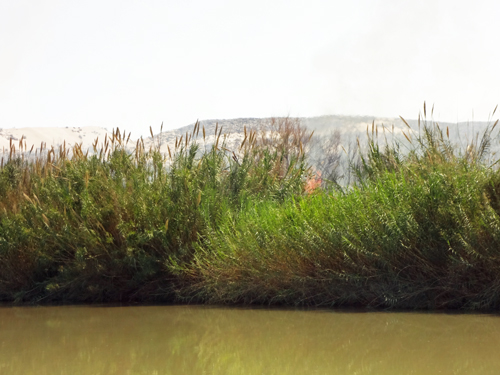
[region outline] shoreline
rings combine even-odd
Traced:
[[[71,153],[51,150],[29,162],[16,154],[15,148],[0,169],[0,300],[23,304],[48,304],[59,301],[88,304],[107,302],[174,303],[196,302],[210,305],[269,306],[365,307],[381,309],[496,311],[500,308],[500,175],[497,163],[488,153],[496,124],[463,150],[449,142],[447,135],[437,124],[426,123],[422,131],[404,133],[413,148],[401,153],[399,143],[380,145],[373,134],[358,151],[358,158],[350,164],[353,181],[348,187],[328,180],[326,171],[312,170],[307,158],[309,134],[298,122],[277,122],[274,134],[247,131],[237,154],[225,147],[220,129],[213,148],[201,152],[193,139],[206,133],[198,125],[189,137],[176,141],[176,148],[166,156],[137,142],[134,152],[124,148],[125,136],[118,131],[92,156],[74,147]]]

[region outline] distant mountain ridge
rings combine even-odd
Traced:
[[[15,146],[15,150],[19,151],[21,147],[20,143],[22,142],[23,148],[28,150],[33,146],[33,151],[40,149],[42,142],[49,150],[52,146],[55,148],[65,143],[68,149],[77,144],[81,144],[83,150],[90,148],[95,139],[99,138],[99,144],[107,136],[111,136],[111,131],[101,127],[47,127],[37,128],[34,127],[30,128],[20,128],[0,129],[0,153],[10,152],[11,145]]]
[[[62,145],[65,140],[67,145],[81,144],[83,150],[92,149],[92,144],[99,136],[99,147],[103,142],[105,137],[111,135],[111,130],[99,127],[68,127],[64,128],[22,128],[0,129],[0,152],[9,150],[11,142],[16,145],[16,150],[21,137],[29,148],[34,144],[37,149],[42,141],[46,143],[47,147]],[[372,124],[377,125],[381,133],[383,128],[394,133],[399,139],[403,139],[403,131],[408,133],[408,129],[405,123],[399,118],[383,118],[372,116],[358,116],[328,115],[327,116],[309,117],[298,118],[302,125],[313,131],[319,136],[325,136],[334,131],[340,131],[343,140],[354,139],[359,136],[362,140],[367,130],[371,130]],[[239,118],[235,119],[209,119],[200,121],[200,128],[205,128],[206,136],[204,142],[201,129],[197,138],[200,146],[210,148],[216,141],[215,129],[227,135],[226,140],[226,146],[230,148],[239,146],[244,137],[244,129],[258,129],[270,122],[272,118]],[[160,146],[161,152],[167,152],[167,146],[173,149],[177,140],[193,133],[195,123],[175,129],[165,131],[143,139],[146,148]],[[477,132],[483,131],[490,122],[470,122],[452,123],[444,122],[439,124],[442,129],[450,128],[450,134],[460,133],[460,137],[472,136]],[[410,119],[406,120],[416,132],[418,128],[418,121]],[[132,134],[131,140],[126,146],[132,150],[136,144],[136,137]]]
[[[410,132],[404,121],[400,118],[384,118],[372,116],[358,116],[328,115],[327,116],[309,117],[298,118],[301,124],[319,136],[326,136],[335,131],[339,131],[344,141],[355,139],[359,137],[362,141],[366,136],[367,128],[370,133],[373,124],[377,127],[382,137],[384,127],[387,133],[393,132],[397,139],[403,141],[405,140],[403,132],[409,136]],[[198,137],[201,146],[209,147],[216,142],[215,130],[217,126],[218,132],[222,127],[222,134],[227,134],[226,144],[229,148],[237,146],[243,141],[244,128],[251,129],[258,129],[270,122],[272,118],[240,118],[236,119],[212,119],[199,121],[201,128],[205,127],[206,137],[205,142],[201,142],[201,132]],[[167,145],[172,149],[179,138],[192,134],[195,123],[180,128],[156,134],[153,138],[149,137],[144,140],[146,148],[160,144],[162,152],[167,152]],[[451,137],[462,138],[484,131],[488,125],[492,125],[492,122],[462,122],[458,123],[438,122],[439,126],[445,131],[449,129]],[[407,122],[414,132],[418,132],[418,120],[408,118]],[[423,125],[423,119],[420,124]]]
[[[371,126],[373,122],[390,126],[395,125],[395,131],[399,132],[406,127],[400,118],[379,118],[368,116],[339,116],[332,115],[328,116],[297,118],[303,126],[321,136],[337,130],[347,136],[359,136],[366,132],[367,126]],[[216,139],[215,130],[222,130],[222,134],[227,134],[226,145],[230,148],[239,144],[243,141],[245,126],[248,130],[253,129],[257,129],[270,123],[272,118],[239,118],[237,119],[212,119],[199,121],[200,128],[205,128],[206,135],[205,142],[201,142],[202,138],[200,132],[198,135],[198,141],[208,147],[215,143]],[[149,137],[144,140],[146,148],[160,144],[162,152],[166,152],[167,145],[172,149],[175,145],[176,139],[192,134],[195,123],[186,126],[156,134],[154,138]]]

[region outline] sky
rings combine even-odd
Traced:
[[[428,108],[435,106],[434,118],[439,121],[488,120],[500,99],[500,52],[498,46],[500,3],[496,1],[314,0],[254,0],[250,1],[196,0],[169,1],[89,0],[0,0],[0,128],[88,126],[119,127],[138,135],[148,135],[150,125],[156,134],[163,121],[165,130],[181,127],[203,119],[224,119],[246,117],[344,115],[417,118],[425,100]]]

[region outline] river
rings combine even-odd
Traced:
[[[53,306],[49,307],[0,307],[0,375],[109,374],[302,374],[398,374],[498,374],[500,370],[500,316],[484,314],[466,314],[313,310],[231,308],[196,306],[132,306],[125,307],[97,306]]]

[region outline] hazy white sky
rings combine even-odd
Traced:
[[[281,116],[313,116],[327,114],[367,115],[416,118],[424,100],[435,105],[435,118],[441,121],[486,120],[500,99],[500,54],[498,46],[500,5],[499,1],[309,0],[272,0],[232,1],[214,0],[152,1],[108,0],[90,1],[0,0],[0,128],[43,126],[121,126],[136,135],[149,133],[149,125],[157,132],[162,121],[165,129],[181,127],[198,119]]]

